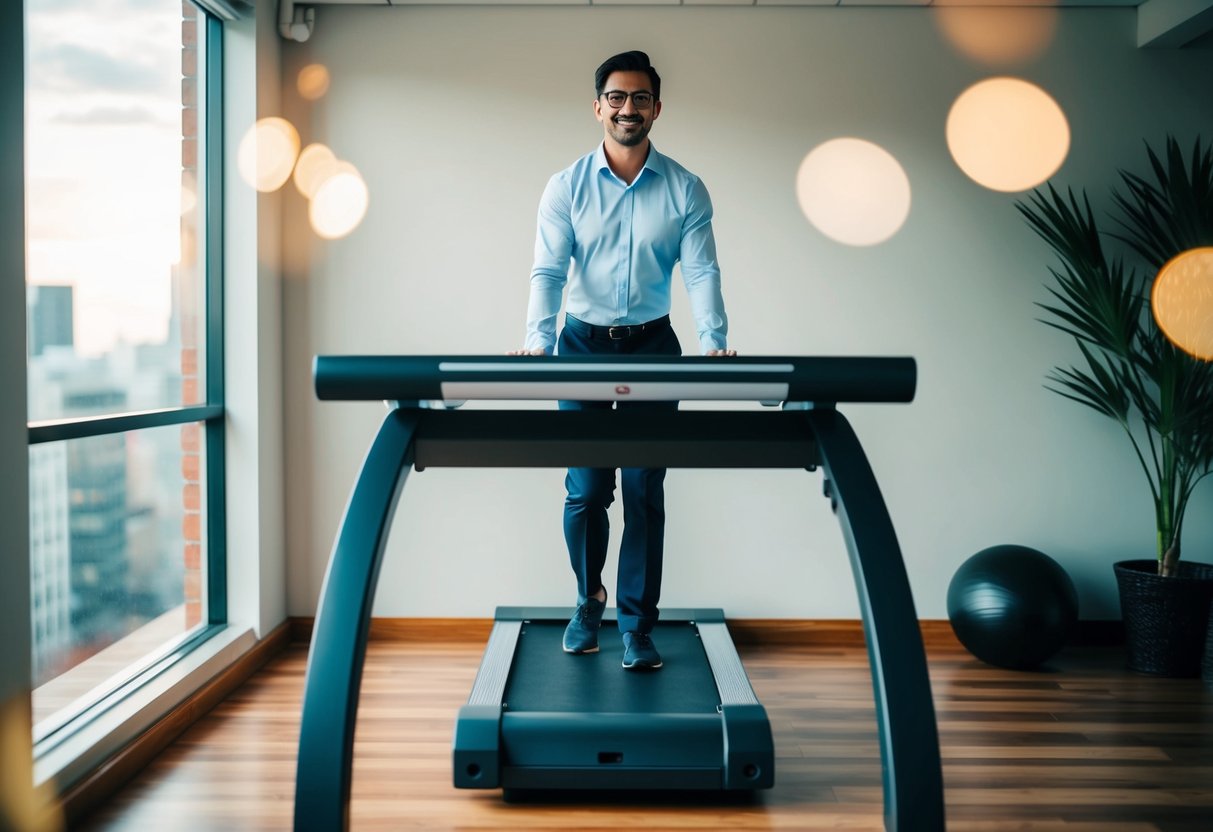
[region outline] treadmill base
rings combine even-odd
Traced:
[[[561,637],[572,608],[501,608],[468,704],[461,709],[456,724],[453,759],[455,786],[465,788],[502,788],[508,790],[747,791],[774,785],[774,752],[769,723],[744,674],[720,610],[666,610],[653,635],[665,663],[660,671],[640,673],[622,669],[622,645],[611,609],[604,620],[599,653],[572,655],[562,652]]]

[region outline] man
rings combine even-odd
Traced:
[[[707,190],[697,177],[655,150],[647,136],[661,111],[660,78],[644,52],[632,51],[609,58],[596,70],[594,114],[605,130],[602,145],[550,179],[540,202],[525,347],[509,354],[574,354],[638,354],[681,355],[681,347],[669,321],[672,269],[679,261],[703,355],[735,355],[726,348],[727,325],[711,223],[713,211]],[[621,475],[625,526],[620,550],[617,581],[618,622],[624,645],[623,668],[655,670],[663,663],[650,635],[658,617],[664,534],[664,469],[624,469]],[[573,654],[595,653],[607,595],[601,579],[609,541],[608,509],[614,498],[614,469],[569,468],[563,529],[578,587],[578,607],[565,632],[562,649]],[[555,324],[566,282],[569,288],[565,322],[557,344]],[[677,409],[677,402],[619,403],[620,408]],[[610,408],[613,403],[561,401],[560,409]]]

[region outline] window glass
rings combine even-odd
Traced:
[[[206,17],[190,3],[179,0],[25,0],[27,53],[26,100],[27,295],[29,420],[37,428],[42,422],[179,407],[205,402],[205,134]],[[120,432],[30,445],[30,557],[35,740],[42,738],[208,623],[204,424],[196,423],[139,427]]]
[[[26,0],[28,59],[26,107],[27,281],[29,418],[34,421],[152,409],[200,402],[205,387],[201,363],[202,247],[199,243],[204,207],[199,187],[204,93],[201,83],[203,15],[182,0]]]
[[[205,622],[205,469],[202,424],[190,423],[30,446],[30,497],[31,591],[35,723],[42,721],[101,687],[113,676]]]

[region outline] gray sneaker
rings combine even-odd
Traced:
[[[591,597],[579,605],[566,628],[563,638],[563,650],[568,653],[577,654],[595,653],[599,651],[598,634],[607,602]]]
[[[662,660],[649,634],[637,632],[624,632],[623,637],[624,651],[623,668],[633,670],[655,670],[662,667]]]

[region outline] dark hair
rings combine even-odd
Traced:
[[[595,87],[597,96],[602,96],[607,80],[612,73],[619,71],[642,71],[648,74],[655,100],[660,100],[660,77],[650,62],[649,56],[644,51],[630,51],[613,56],[602,63],[595,72]]]

